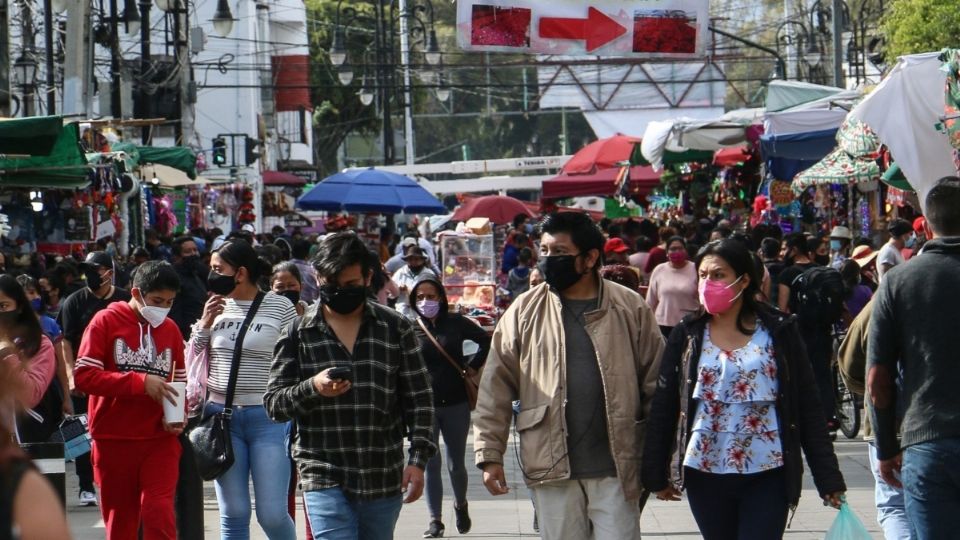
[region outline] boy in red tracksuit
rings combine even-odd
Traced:
[[[75,369],[76,389],[89,395],[89,426],[93,441],[92,460],[95,480],[99,487],[100,507],[105,524],[107,540],[135,540],[142,523],[143,540],[176,539],[174,500],[181,447],[177,437],[183,426],[171,426],[164,421],[162,399],[175,402],[176,391],[166,382],[186,380],[183,339],[177,325],[166,316],[180,287],[177,271],[167,262],[149,261],[140,266],[133,277],[130,302],[114,302],[95,315],[83,334]]]

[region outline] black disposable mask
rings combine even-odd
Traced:
[[[200,268],[200,257],[197,255],[193,255],[184,257],[181,264],[185,271],[193,273],[198,273]]]
[[[320,299],[322,303],[337,313],[344,315],[352,313],[363,304],[366,298],[366,287],[362,286],[348,287],[340,287],[336,285],[325,285],[320,288]]]
[[[0,327],[4,327],[8,328],[12,325],[17,324],[20,314],[19,310],[12,310],[8,311],[0,312]]]
[[[279,293],[278,294],[288,299],[295,305],[299,302],[301,293],[300,291],[290,290],[286,290]]]
[[[236,287],[236,275],[223,275],[211,270],[208,276],[207,281],[208,290],[213,293],[222,296],[229,295]]]
[[[576,260],[579,255],[556,255],[552,256],[541,257],[538,263],[538,269],[543,276],[545,281],[553,288],[559,291],[563,291],[569,288],[575,284],[580,280],[582,274],[576,270]]]
[[[91,269],[84,271],[84,274],[88,288],[93,291],[96,291],[102,287],[104,283],[104,279],[97,270]]]
[[[815,255],[815,259],[814,259],[817,264],[821,266],[829,266],[830,260],[829,256],[827,255]]]

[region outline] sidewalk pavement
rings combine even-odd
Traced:
[[[467,460],[470,482],[468,493],[469,506],[474,528],[467,536],[457,534],[453,515],[453,505],[449,482],[445,477],[444,521],[446,526],[446,538],[464,538],[479,540],[540,537],[532,530],[533,510],[512,449],[508,452],[506,472],[511,490],[507,495],[495,498],[487,493],[480,480],[480,472],[473,466],[472,436],[468,438]],[[884,538],[876,521],[873,490],[874,482],[869,469],[866,444],[861,441],[838,440],[835,447],[848,488],[847,501],[876,540]],[[686,501],[670,503],[651,498],[642,514],[641,525],[644,540],[691,540],[701,538]],[[792,540],[822,540],[836,515],[835,509],[823,507],[808,471],[804,479],[804,491],[798,508],[785,538]],[[67,474],[68,504],[68,520],[75,539],[80,540],[104,539],[105,534],[102,521],[96,508],[77,507],[77,484],[72,464],[68,464]],[[403,508],[395,533],[397,540],[419,539],[427,527],[429,519],[425,498]],[[208,482],[205,486],[205,521],[206,539],[219,539],[219,516],[213,484]],[[298,538],[305,538],[303,510],[300,506],[297,515]],[[253,517],[251,527],[251,539],[267,539]]]

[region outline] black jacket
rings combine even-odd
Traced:
[[[490,348],[491,338],[479,325],[462,315],[454,313],[441,313],[433,324],[424,319],[424,323],[448,354],[461,365],[466,366],[462,351],[462,345],[465,340],[471,340],[477,343],[480,348],[468,365],[474,369],[480,369],[485,361]],[[433,344],[417,322],[414,326],[422,349],[422,353],[431,377],[435,406],[447,406],[467,402],[467,396],[462,376]]]
[[[206,282],[193,271],[184,268],[179,264],[174,265],[180,279],[181,288],[176,297],[169,313],[169,317],[176,323],[186,341],[190,339],[192,330],[192,325],[199,320],[203,312],[204,305],[208,297],[207,292]]]
[[[779,392],[776,404],[779,433],[783,447],[786,495],[790,505],[795,508],[801,495],[803,469],[802,448],[812,471],[815,484],[821,496],[847,490],[828,434],[816,384],[795,317],[788,316],[766,305],[757,316],[771,334],[778,368]],[[657,388],[648,422],[641,471],[642,484],[647,491],[656,492],[668,487],[671,476],[671,459],[676,453],[680,487],[683,487],[683,461],[698,402],[692,397],[697,376],[703,336],[710,315],[690,315],[674,328],[664,351]]]

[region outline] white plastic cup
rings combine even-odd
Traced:
[[[173,427],[180,427],[184,424],[186,391],[186,382],[171,382],[167,384],[173,388],[178,394],[175,398],[175,404],[166,399],[163,400],[163,404],[164,420]]]

